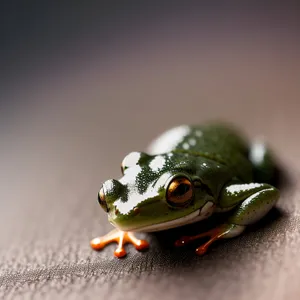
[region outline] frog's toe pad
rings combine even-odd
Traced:
[[[140,251],[145,250],[149,248],[149,243],[145,240],[138,240],[134,245],[137,250]]]
[[[114,251],[114,255],[118,258],[121,258],[126,256],[127,254],[126,250],[122,247],[123,248],[118,248]]]
[[[95,238],[90,241],[90,245],[92,248],[92,249],[96,250],[100,250],[106,245],[102,242],[101,238]]]
[[[198,256],[202,256],[202,255],[206,254],[206,253],[208,249],[208,248],[204,246],[202,246],[198,247],[195,251],[195,252]]]

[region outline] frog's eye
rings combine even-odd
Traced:
[[[109,211],[106,201],[104,191],[103,192],[103,187],[102,187],[99,192],[98,195],[98,201],[100,205],[103,209],[104,210],[107,212],[109,212]]]
[[[193,196],[193,186],[191,182],[188,178],[181,176],[182,177],[177,177],[172,180],[169,185],[167,189],[167,201],[170,205],[180,207],[185,206],[192,200]]]

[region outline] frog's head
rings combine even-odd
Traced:
[[[144,153],[136,152],[132,152],[125,157],[121,165],[123,176],[120,180],[113,179],[105,181],[98,194],[98,200],[100,205],[108,214],[109,221],[116,227],[125,231],[158,231],[176,227],[197,221],[208,216],[211,211],[212,202],[212,197],[206,187],[204,187],[200,180],[195,174],[190,160],[179,160],[174,153],[152,156]]]

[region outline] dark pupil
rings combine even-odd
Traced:
[[[182,196],[188,192],[190,188],[190,185],[186,184],[182,183],[184,184],[181,184],[176,188],[174,192],[174,196],[180,196],[178,197]]]

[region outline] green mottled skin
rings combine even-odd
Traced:
[[[150,146],[152,154],[137,152],[129,154],[123,161],[123,176],[118,180],[107,180],[103,185],[108,211],[109,221],[116,227],[125,231],[156,231],[184,225],[183,217],[200,210],[209,203],[213,204],[213,213],[227,211],[232,211],[227,223],[229,226],[228,237],[232,237],[238,234],[248,225],[255,222],[264,216],[275,204],[279,197],[279,193],[277,189],[269,184],[274,174],[274,167],[270,154],[263,144],[250,145],[232,128],[224,125],[209,124],[200,126],[182,126],[172,130],[156,141]],[[185,208],[172,207],[166,200],[166,190],[169,179],[181,174],[189,178],[194,183],[194,192],[193,201]],[[176,224],[168,227],[166,222],[178,220]],[[242,230],[234,231],[232,228],[237,226]],[[265,182],[261,182],[261,178],[265,178]],[[151,228],[155,224],[155,229]]]

